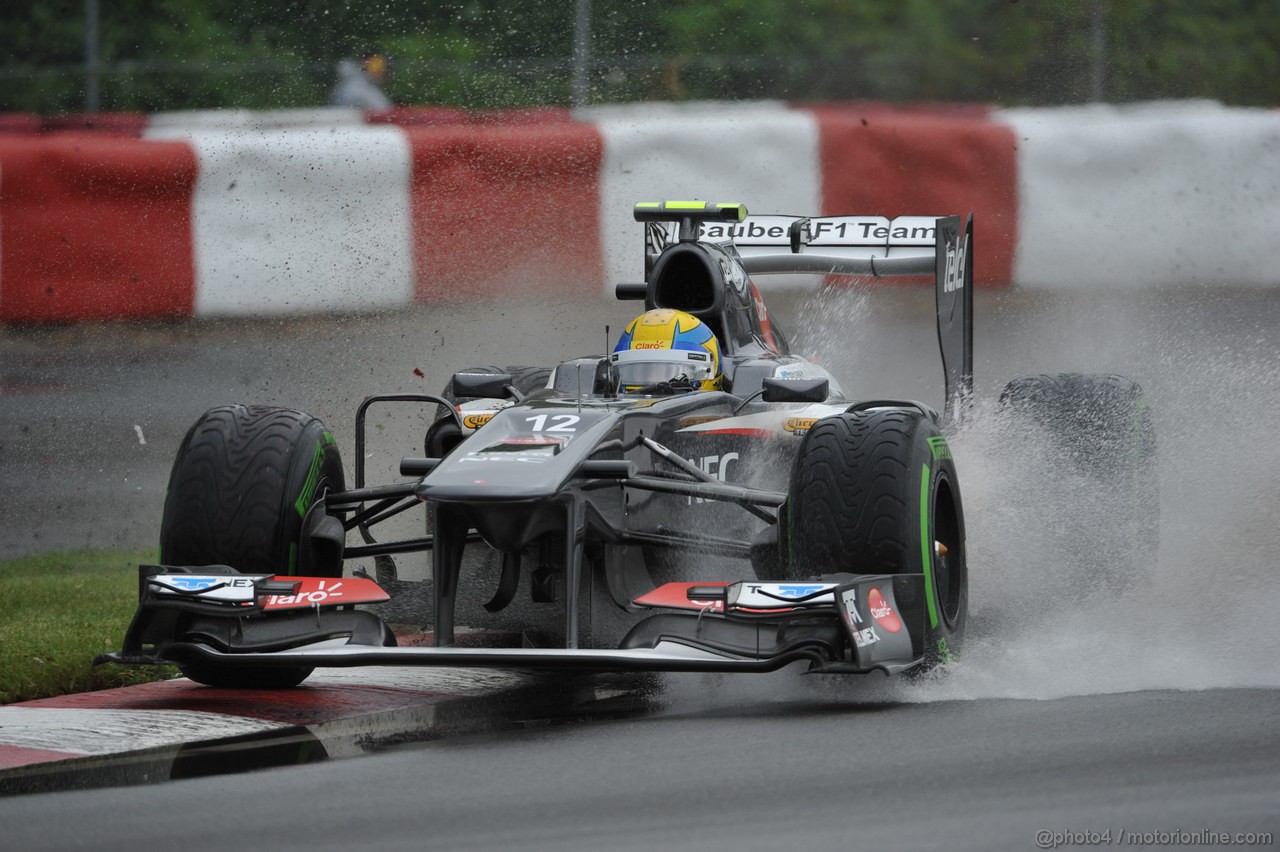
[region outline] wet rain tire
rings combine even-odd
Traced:
[[[261,406],[228,405],[206,411],[188,431],[172,467],[161,526],[160,557],[162,564],[180,566],[225,564],[243,573],[296,574],[304,517],[325,492],[345,490],[343,467],[336,443],[321,421],[301,411]],[[324,555],[319,564],[307,566],[307,576],[341,577],[341,553]]]
[[[467,368],[456,372],[497,374],[506,373],[512,375],[512,385],[522,394],[527,395],[532,392],[546,387],[551,371],[550,367],[526,366],[509,366],[505,367],[485,366]],[[470,397],[459,398],[455,395],[451,379],[441,394],[456,404],[464,403],[474,399]]]
[[[313,667],[256,668],[227,667],[201,663],[180,665],[179,670],[182,675],[193,681],[210,687],[237,689],[288,689],[299,685],[314,671]]]
[[[549,367],[510,366],[506,367],[483,366],[466,368],[457,372],[497,374],[507,373],[513,376],[512,384],[521,394],[525,395],[545,387],[552,371]],[[425,452],[428,457],[442,457],[452,450],[464,437],[460,429],[450,422],[441,422],[448,412],[443,406],[438,406],[434,425],[429,430],[424,442]],[[473,397],[459,397],[455,395],[451,378],[440,394],[456,406],[477,399]]]
[[[342,463],[334,440],[321,421],[300,411],[258,406],[229,405],[211,409],[201,416],[186,434],[172,468],[161,527],[160,563],[175,566],[227,565],[242,573],[297,574],[304,517],[328,490],[345,490]],[[198,663],[179,666],[181,673],[196,682],[217,687],[271,689],[295,687],[311,674],[313,667],[294,667],[253,669]],[[342,573],[341,546],[316,551],[313,564],[304,566],[308,576],[339,577]]]
[[[830,573],[879,574],[924,573],[928,584],[922,650],[925,670],[946,661],[961,650],[967,622],[968,594],[964,521],[958,479],[949,447],[931,419],[919,412],[897,409],[880,409],[820,419],[803,439],[794,466],[780,530],[780,564],[782,579],[802,579]],[[933,542],[946,544],[947,554],[940,557]]]
[[[314,667],[283,667],[261,668],[227,667],[200,662],[178,665],[181,674],[191,680],[211,687],[242,689],[287,689],[298,685],[314,671]],[[394,647],[398,644],[396,636],[389,626],[384,623],[382,630],[382,646]]]
[[[1075,566],[1068,580],[1121,591],[1153,571],[1159,536],[1159,492],[1155,431],[1150,410],[1141,386],[1126,377],[1106,374],[1060,373],[1023,376],[1008,383],[999,398],[1007,441],[1038,441],[1048,445],[1027,449],[1040,470],[1018,472],[1022,488],[1029,491],[1020,502],[1038,513],[1037,522],[1026,525],[1039,539],[1040,561],[1059,566]]]

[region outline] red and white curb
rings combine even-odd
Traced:
[[[368,667],[318,670],[299,688],[284,690],[239,690],[212,688],[179,679],[32,701],[0,707],[0,771],[90,757],[107,757],[302,727],[324,740],[324,731],[340,727],[343,734],[364,726],[370,733],[386,729],[388,718],[413,729],[430,724],[439,705],[466,699],[486,699],[529,683],[528,675],[495,670]],[[343,747],[339,744],[329,749],[331,757]]]

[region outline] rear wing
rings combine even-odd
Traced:
[[[973,391],[973,266],[972,213],[962,225],[960,216],[849,216],[809,217],[786,215],[748,215],[744,205],[701,202],[652,202],[636,206],[635,219],[646,223],[646,279],[665,248],[680,242],[717,243],[738,256],[748,275],[807,273],[882,278],[931,276],[935,282],[937,331],[945,378],[945,418],[954,423],[962,420]]]
[[[936,246],[936,216],[905,216],[894,219],[878,216],[807,217],[784,215],[745,216],[741,221],[702,221],[697,239],[702,242],[734,245],[748,274],[779,274],[810,273],[881,277],[932,275]],[[646,254],[660,254],[661,250],[679,239],[678,224],[673,222],[650,222]]]

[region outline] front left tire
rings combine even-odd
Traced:
[[[925,620],[921,650],[924,670],[950,660],[961,651],[966,630],[968,605],[967,565],[964,520],[958,478],[948,444],[931,417],[917,411],[902,409],[875,409],[818,420],[804,438],[794,464],[787,501],[780,519],[778,564],[782,579],[795,580],[833,573],[874,574],[924,574]]]

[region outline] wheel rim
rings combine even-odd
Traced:
[[[933,539],[933,572],[940,617],[948,628],[954,628],[959,618],[966,571],[964,543],[960,530],[960,523],[955,501],[948,483],[944,478],[940,483],[933,502],[933,514],[931,526]]]

